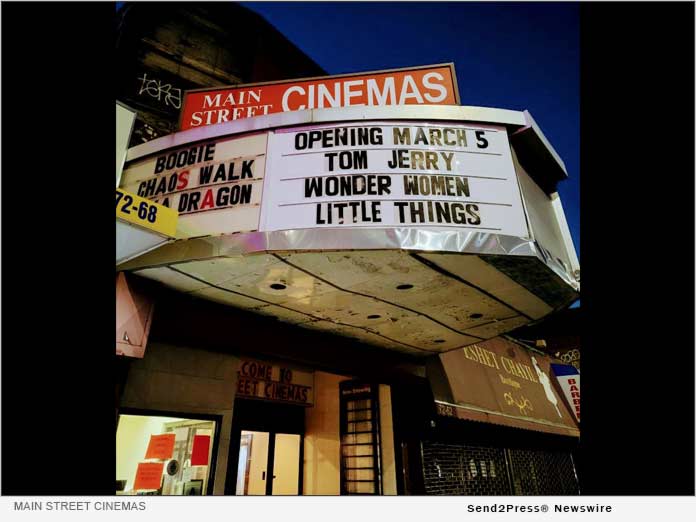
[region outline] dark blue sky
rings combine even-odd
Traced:
[[[330,74],[335,74],[450,62],[455,64],[462,105],[487,106],[529,111],[566,164],[569,179],[559,184],[559,191],[576,249],[580,256],[579,187],[579,9],[578,4],[556,3],[518,3],[362,2],[358,3],[290,2],[241,2],[261,15]]]

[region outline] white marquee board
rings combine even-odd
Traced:
[[[235,136],[169,149],[141,160],[130,163],[124,171],[121,183],[124,189],[174,209],[179,213],[179,227],[185,237],[254,231],[258,229],[259,215],[262,196],[267,134],[263,133],[243,137]]]
[[[401,227],[458,228],[521,237],[529,236],[506,130],[503,126],[471,124],[407,122],[357,122],[275,130],[269,137],[267,165],[260,225],[262,231],[335,227]]]

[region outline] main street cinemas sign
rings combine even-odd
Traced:
[[[360,106],[419,105],[460,105],[459,97],[453,63],[371,72],[240,85],[224,88],[191,90],[185,93],[181,114],[180,131],[188,129],[262,115],[308,109]]]

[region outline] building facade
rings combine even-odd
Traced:
[[[127,3],[117,12],[116,33],[117,100],[137,110],[138,117],[130,139],[133,146],[177,131],[184,91],[204,87],[262,82],[295,77],[321,76],[326,72],[291,43],[260,16],[234,3]]]
[[[164,10],[142,3],[122,10],[117,46],[122,74],[118,99],[138,113],[118,190],[177,211],[176,233],[163,243],[117,263],[125,311],[117,329],[118,370],[117,377],[117,491],[121,494],[335,495],[344,494],[577,494],[571,451],[579,434],[578,425],[550,381],[552,358],[504,335],[570,305],[579,296],[579,267],[555,186],[566,177],[565,167],[529,113],[437,103],[445,66],[387,73],[313,87],[297,84],[292,92],[328,102],[179,131],[185,90],[252,83],[280,80],[320,76],[324,72],[260,18],[237,6],[170,6]],[[388,99],[390,84],[402,94],[393,105],[331,106],[342,93],[344,105],[362,84],[378,100]],[[144,348],[133,358],[126,354],[136,345]]]

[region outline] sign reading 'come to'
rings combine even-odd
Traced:
[[[303,405],[313,405],[313,389],[314,377],[313,373],[270,364],[262,361],[252,360],[242,360],[238,371],[237,390],[237,396],[251,398],[263,399],[270,401]]]

